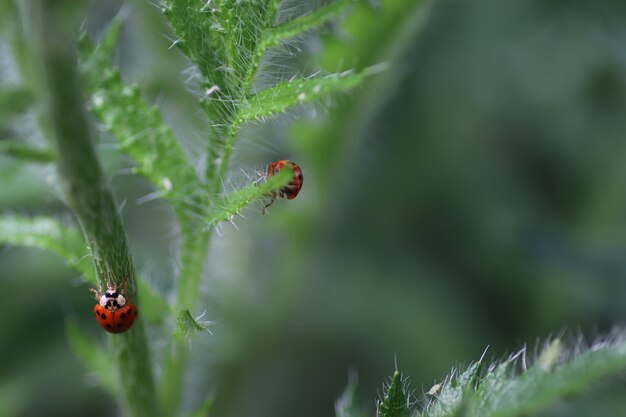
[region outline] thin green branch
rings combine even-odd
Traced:
[[[174,206],[181,206],[189,196],[197,195],[202,188],[192,167],[170,128],[162,122],[158,109],[149,106],[141,98],[137,87],[124,85],[117,70],[103,74],[104,78],[93,95],[91,109],[105,124],[108,130],[118,138],[119,148],[133,158],[137,163],[135,171],[151,180],[159,189],[162,197],[168,198]]]
[[[280,0],[268,0],[264,3],[260,2],[256,11],[259,15],[255,16],[248,10],[240,17],[239,24],[243,21],[243,16],[247,16],[251,19],[247,28],[248,41],[239,46],[244,49],[237,51],[241,56],[238,61],[242,66],[230,61],[228,66],[231,77],[238,77],[239,82],[233,80],[232,85],[238,87],[224,92],[226,96],[230,96],[230,100],[237,103],[244,103],[250,91],[263,54],[261,44],[264,34],[271,28],[277,12]],[[228,100],[222,103],[218,102],[212,102],[214,106],[221,106],[224,119],[229,128],[215,132],[219,137],[209,142],[205,175],[208,182],[214,185],[210,188],[214,194],[219,192],[222,178],[228,167],[230,155],[230,148],[240,125],[237,108],[241,105],[233,106]],[[225,42],[231,49],[239,33],[242,37],[243,28],[232,27],[233,18],[232,13],[235,5],[228,1],[222,1],[215,14],[222,25],[227,25],[227,30],[224,31]],[[225,14],[227,18],[219,18]],[[239,11],[245,10],[240,6]]]
[[[22,141],[14,140],[4,140],[0,142],[0,153],[11,157],[17,159],[30,162],[45,163],[49,163],[54,162],[55,158],[54,154],[51,150],[38,148],[32,146]]]
[[[219,223],[225,221],[231,221],[253,202],[268,196],[275,191],[287,185],[293,176],[293,172],[289,168],[281,171],[278,175],[268,178],[267,181],[259,184],[253,184],[235,191],[223,195],[218,202],[213,205],[211,210],[206,217],[206,227],[213,227]]]
[[[296,105],[308,103],[331,95],[335,93],[349,90],[361,84],[369,75],[369,71],[363,71],[358,73],[332,74],[322,78],[297,79],[284,82],[260,92],[249,98],[238,115],[240,121],[251,121],[281,113]]]
[[[244,122],[257,120],[284,112],[297,105],[309,103],[329,96],[335,93],[349,90],[361,84],[366,78],[377,70],[373,68],[368,68],[363,71],[356,73],[332,74],[322,78],[297,79],[284,82],[253,95],[244,100],[239,107],[237,114],[232,121],[224,142],[224,149],[221,161],[212,191],[218,193],[220,184],[217,180],[225,175],[235,140],[241,126]]]
[[[278,45],[283,41],[294,37],[304,32],[320,26],[341,14],[347,7],[355,2],[355,0],[337,0],[319,8],[308,14],[296,18],[279,26],[273,28],[266,32],[258,48],[257,53],[261,54],[265,51]]]
[[[257,71],[264,53],[267,48],[264,43],[268,33],[271,33],[280,0],[269,0],[263,12],[259,33],[259,38],[256,42],[254,49],[250,58],[250,62],[245,72],[242,91],[244,97],[248,94],[251,88]]]
[[[123,83],[118,69],[111,64],[111,55],[115,48],[121,29],[121,21],[117,19],[111,23],[100,44],[94,47],[86,37],[81,38],[81,66],[91,91],[91,109],[118,140],[118,147],[133,158],[138,163],[134,170],[148,179],[159,188],[159,196],[169,199],[173,206],[178,209],[187,204],[197,209],[206,204],[207,196],[192,166],[170,127],[164,124],[157,108],[149,105],[141,96],[137,86],[129,86]]]

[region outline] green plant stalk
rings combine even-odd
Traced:
[[[39,84],[36,89],[43,104],[42,117],[47,129],[58,164],[58,170],[67,203],[76,215],[82,228],[94,259],[98,280],[101,284],[114,283],[120,285],[127,281],[130,297],[136,301],[134,271],[125,233],[113,198],[109,190],[92,145],[91,136],[78,85],[76,62],[75,40],[67,22],[70,12],[69,8],[78,5],[41,0],[28,3],[28,14],[33,32],[33,68],[39,71]],[[122,403],[130,417],[159,416],[143,323],[140,319],[131,330],[111,340],[118,362],[119,378],[123,378],[124,384]]]
[[[198,290],[208,249],[212,228],[199,232],[201,225],[187,216],[185,212],[181,211],[178,216],[181,227],[181,252],[180,257],[181,267],[177,292],[177,304],[192,311],[197,299]],[[174,335],[174,342],[164,362],[163,380],[160,391],[162,406],[167,415],[172,415],[179,405],[188,355],[184,337]],[[221,156],[221,163],[215,166],[213,161],[219,154],[218,149],[209,149],[207,165],[206,178],[211,182],[210,191],[215,194],[219,193],[222,179],[227,167],[233,140],[239,127],[239,123],[234,122],[226,135],[227,145]],[[241,93],[244,98],[249,92],[260,58],[260,54],[256,54],[254,63],[248,68],[244,77],[244,85]],[[271,0],[266,11],[264,23],[268,27],[273,20],[278,6],[279,0]],[[233,67],[233,43],[227,42],[227,55],[229,67]],[[224,132],[214,132],[219,135]],[[209,141],[215,146],[215,142]]]
[[[163,365],[163,376],[159,394],[161,401],[161,405],[164,415],[175,415],[180,403],[188,358],[188,346],[184,337],[174,336],[174,340]]]
[[[180,309],[186,309],[192,312],[198,298],[199,288],[213,228],[213,224],[208,222],[209,227],[206,227],[207,222],[204,218],[200,221],[189,219],[182,211],[179,215],[181,226],[181,266],[177,297],[177,304]],[[163,368],[163,376],[160,388],[160,397],[165,415],[174,415],[180,402],[188,355],[188,337],[179,332],[178,325],[176,331],[172,338],[173,342],[165,357]],[[271,185],[274,189],[286,185],[293,174],[286,171],[272,178],[269,182],[258,187],[260,192],[267,194],[266,186]],[[245,197],[243,206],[248,205]]]
[[[211,230],[205,230],[198,220],[191,219],[182,209],[178,214],[181,229],[180,256],[180,271],[178,275],[179,279],[177,289],[177,308],[193,310],[198,298],[199,287],[203,272],[211,234]],[[163,375],[159,389],[159,395],[163,412],[167,416],[175,414],[180,403],[188,357],[188,346],[185,337],[173,334],[170,349],[165,355],[163,362]]]
[[[191,219],[181,211],[179,215],[181,226],[181,269],[179,277],[177,300],[178,307],[182,310],[187,310],[192,312],[197,301],[200,283],[208,250],[208,246],[215,223],[206,218],[199,219]],[[174,336],[173,334],[171,349],[165,357],[163,368],[163,377],[160,389],[160,397],[166,415],[174,415],[180,401],[188,354],[188,338],[184,332],[179,332],[178,324]],[[290,168],[269,179],[265,184],[254,186],[252,191],[244,189],[231,193],[231,197],[241,201],[241,206],[236,206],[234,211],[238,212],[249,204],[249,200],[255,197],[255,192],[264,195],[269,194],[271,190],[277,189],[287,184],[293,174]],[[234,198],[232,194],[238,194]]]
[[[121,285],[127,280],[131,297],[135,291],[133,267],[124,230],[115,203],[104,178],[92,145],[90,132],[80,96],[74,63],[76,59],[73,49],[66,47],[73,44],[72,38],[61,34],[52,17],[37,18],[38,22],[50,32],[45,34],[41,28],[36,40],[34,63],[42,70],[39,79],[43,81],[38,90],[44,105],[44,119],[49,128],[66,202],[77,216],[91,250],[100,283]],[[40,8],[47,11],[50,6]]]
[[[261,61],[264,52],[267,48],[262,39],[259,39],[255,47],[250,64],[245,73],[243,80],[243,87],[242,92],[245,97],[248,93],[249,94],[255,76]],[[263,29],[269,30],[273,25],[279,5],[280,0],[270,0],[266,6],[266,8],[262,20]]]
[[[235,110],[235,115],[226,121],[230,127],[227,131],[214,132],[219,135],[223,135],[222,141],[218,141],[221,149],[220,163],[216,164],[213,159],[216,154],[216,149],[209,149],[208,157],[212,159],[207,160],[205,177],[211,184],[210,191],[214,194],[218,194],[221,190],[222,180],[227,170],[229,161],[236,136],[242,123],[242,119],[239,114],[241,108]],[[250,91],[262,57],[260,38],[252,55],[252,60],[243,72],[237,72],[236,76],[243,81],[238,93],[238,97],[232,98],[241,103],[245,102]],[[261,24],[265,30],[271,27],[275,18],[278,8],[280,0],[269,0],[264,14],[261,20]],[[212,146],[216,146],[215,141],[208,141]]]
[[[206,230],[203,219],[191,219],[184,213],[179,213],[179,219],[181,231],[180,252],[180,265],[179,280],[177,288],[177,306],[182,309],[183,307],[193,312],[198,296],[198,292],[201,279],[208,250],[209,239],[211,234],[210,230]]]
[[[47,149],[39,149],[17,140],[5,140],[0,143],[0,153],[11,157],[25,161],[41,163],[47,163],[54,162],[54,154]]]
[[[298,35],[306,31],[317,27],[340,14],[348,6],[354,2],[354,0],[335,0],[321,7],[316,10],[278,26],[267,32],[257,49],[257,53],[260,57],[264,51],[279,45],[283,41]]]

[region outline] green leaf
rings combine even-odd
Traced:
[[[102,386],[115,397],[119,394],[119,384],[115,369],[112,365],[110,355],[102,348],[97,344],[85,338],[80,329],[78,323],[75,319],[67,319],[65,325],[68,338],[71,347],[75,354],[86,367],[93,372],[94,376],[98,379]]]
[[[57,220],[43,217],[31,218],[16,216],[5,216],[0,218],[0,243],[41,248],[55,253],[65,260],[69,267],[79,272],[93,285],[97,285],[94,266],[89,252],[81,233],[76,227],[63,224]],[[169,310],[169,305],[161,295],[144,280],[138,279],[139,290],[142,298],[142,317],[149,321],[157,324],[164,321],[163,315]]]
[[[36,148],[22,141],[14,140],[4,140],[0,142],[0,152],[8,156],[25,161],[41,163],[49,163],[54,162],[55,158],[54,154],[51,150]]]
[[[626,370],[626,342],[623,336],[614,336],[610,342],[604,341],[564,363],[558,362],[565,354],[561,340],[555,339],[549,344],[532,367],[520,373],[515,372],[524,351],[520,352],[503,362],[491,365],[489,372],[479,381],[475,380],[480,372],[477,366],[480,362],[474,364],[456,380],[446,383],[434,402],[428,405],[423,415],[427,417],[440,417],[462,415],[468,417],[516,417],[535,414],[564,399],[583,393],[591,388],[594,383],[603,378]],[[523,361],[521,367],[525,366]]]
[[[264,35],[257,52],[260,53],[270,48],[277,46],[283,41],[296,36],[304,32],[320,26],[332,19],[336,17],[356,0],[337,0],[321,7],[310,13],[296,18],[279,26],[271,28]]]
[[[206,219],[207,226],[214,226],[220,222],[233,220],[235,216],[240,215],[242,211],[252,203],[256,201],[270,196],[272,192],[278,190],[288,184],[293,177],[293,172],[290,168],[281,170],[278,175],[271,176],[266,181],[259,183],[255,183],[248,186],[224,195],[214,205]]]
[[[92,50],[91,55],[82,56],[83,71],[96,81],[92,87],[91,109],[118,140],[119,149],[131,156],[137,163],[135,172],[149,179],[158,188],[160,197],[167,198],[175,207],[180,209],[187,204],[195,210],[206,203],[206,193],[189,161],[170,127],[164,124],[157,108],[149,105],[142,98],[137,86],[128,86],[123,83],[119,71],[110,64],[110,56],[115,44],[120,28],[118,20],[113,22],[100,45],[94,49],[85,46],[81,49],[85,54]],[[83,41],[84,46],[89,41]]]
[[[442,384],[438,384],[440,390],[431,388],[430,395],[436,398],[427,405],[428,416],[433,417],[442,417],[450,415],[460,408],[464,394],[474,389],[475,384],[479,375],[482,361],[478,361],[469,366],[467,370],[460,375],[451,377]]]
[[[490,385],[481,386],[477,392],[477,399],[469,404],[468,416],[503,417],[510,417],[533,414],[562,399],[585,391],[596,381],[608,375],[613,374],[626,370],[626,343],[623,339],[615,343],[602,346],[598,349],[592,349],[578,356],[566,363],[556,366],[551,370],[546,368],[543,361],[539,361],[527,371],[518,376],[507,373],[501,373],[493,378]]]
[[[187,338],[196,333],[209,330],[206,327],[198,323],[198,321],[192,317],[190,311],[186,309],[181,311],[180,311],[177,318],[177,322],[175,334],[177,338]]]
[[[409,409],[408,397],[400,372],[396,370],[393,375],[389,384],[384,387],[383,399],[377,403],[377,408],[378,416],[383,417],[407,417],[409,413]]]
[[[163,124],[157,108],[148,106],[140,96],[138,88],[124,85],[117,70],[111,70],[103,75],[103,81],[93,95],[91,109],[102,121],[106,127],[119,141],[119,149],[130,155],[137,163],[135,172],[151,180],[161,192],[161,196],[169,199],[173,205],[180,206],[188,196],[196,194],[201,188],[194,171],[170,128]]]
[[[224,90],[226,75],[223,66],[234,59],[235,50],[230,49],[231,45],[225,41],[226,32],[230,27],[231,17],[234,25],[236,16],[232,16],[228,7],[229,2],[221,1],[215,5],[210,2],[190,2],[186,0],[165,0],[163,12],[174,29],[175,37],[170,45],[177,47],[195,63],[204,77]]]
[[[37,247],[52,251],[62,257],[70,267],[80,272],[90,282],[95,284],[96,280],[93,262],[82,235],[76,227],[65,225],[55,219],[43,217],[30,218],[19,216],[5,216],[0,218],[0,242],[15,245]]]

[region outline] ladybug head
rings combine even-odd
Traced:
[[[108,310],[114,311],[120,308],[126,304],[126,298],[122,294],[122,293],[117,291],[115,287],[109,287],[105,292],[100,298],[99,303],[102,307]]]

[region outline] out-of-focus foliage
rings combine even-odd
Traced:
[[[49,218],[27,218],[15,216],[0,217],[0,243],[18,246],[25,246],[41,248],[57,254],[67,262],[68,266],[78,271],[91,283],[95,284],[96,280],[92,261],[86,247],[85,242],[79,231],[75,228]]]
[[[230,164],[252,175],[270,161],[289,157],[302,167],[306,182],[297,200],[277,202],[265,217],[252,210],[213,240],[198,305],[215,324],[196,336],[189,361],[194,364],[182,407],[191,415],[213,391],[212,413],[223,416],[328,416],[351,368],[359,370],[359,388],[353,400],[373,416],[376,391],[397,355],[400,369],[420,388],[442,380],[452,365],[476,358],[488,343],[497,356],[518,349],[520,344],[570,325],[592,335],[625,322],[626,163],[626,8],[621,1],[441,1],[384,0],[350,6],[343,21],[325,25],[322,39],[306,35],[275,52],[276,63],[262,68],[280,75],[317,61],[334,71],[386,62],[387,69],[350,96],[337,98],[329,113],[304,111],[271,124],[243,126]],[[0,415],[110,415],[111,400],[70,353],[62,317],[75,316],[82,331],[100,332],[90,315],[93,301],[85,286],[72,289],[67,279],[78,275],[44,252],[4,246],[0,252],[0,288],[5,296],[0,312],[5,320],[0,348]],[[189,155],[203,154],[208,123],[195,107],[197,74],[172,45],[176,39],[155,6],[136,1],[122,30],[122,42],[113,56],[125,82],[137,82],[143,99],[157,106]],[[170,290],[178,228],[170,208],[161,201],[144,198],[155,189],[128,173],[129,160],[111,149],[112,139],[104,134],[98,146],[119,201],[139,270],[162,294]],[[0,154],[0,205],[4,211],[57,216],[63,212],[49,189],[54,172],[45,165],[30,166]],[[624,409],[625,385],[618,379],[597,383],[594,390],[566,398],[541,414],[547,416],[614,416]],[[42,150],[30,121],[17,112],[0,129],[0,139],[27,139],[29,145]],[[96,40],[118,9],[116,2],[93,2],[84,24]],[[16,76],[4,42],[0,46],[0,85],[11,85]],[[299,14],[310,6],[291,0],[278,14],[279,19]],[[294,61],[289,48],[305,50],[307,59]],[[228,189],[241,185],[233,173],[223,179]],[[197,173],[206,170],[206,164],[192,157]]]

